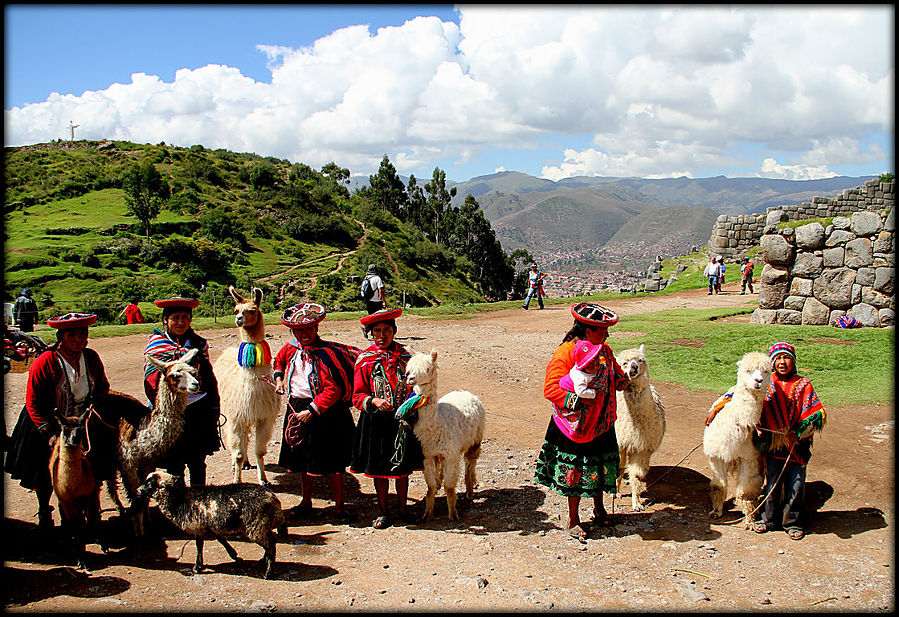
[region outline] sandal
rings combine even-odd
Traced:
[[[610,515],[606,512],[599,514],[594,510],[592,521],[591,519],[591,524],[600,527],[612,527],[617,524],[618,520],[617,517]]]
[[[287,510],[286,515],[293,517],[299,517],[308,516],[312,514],[313,508],[311,503],[303,504],[301,503]]]
[[[372,521],[372,526],[377,529],[381,529],[389,527],[392,523],[391,519],[387,514],[382,514]]]
[[[568,533],[571,537],[583,542],[587,541],[588,534],[582,525],[583,524],[578,523],[568,529]]]
[[[765,533],[771,530],[771,527],[765,521],[759,520],[755,521],[751,524],[751,528],[755,533],[760,534]]]
[[[800,528],[791,528],[786,531],[791,540],[800,540],[804,538],[805,534],[804,530]]]

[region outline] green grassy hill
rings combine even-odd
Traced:
[[[484,301],[484,296],[467,258],[429,243],[419,230],[347,190],[345,178],[314,170],[306,165],[247,153],[113,141],[58,142],[5,149],[6,197],[4,207],[4,299],[11,302],[23,287],[30,287],[41,309],[40,318],[71,310],[98,312],[102,321],[111,322],[133,294],[143,301],[178,294],[204,299],[198,314],[211,313],[214,293],[220,306],[230,284],[245,292],[254,284],[265,291],[264,310],[274,310],[279,288],[293,280],[293,290],[283,302],[308,299],[326,304],[332,310],[362,310],[358,280],[370,262],[379,265],[393,302],[419,306]],[[149,243],[145,240],[143,224],[128,214],[121,180],[130,166],[149,159],[170,187],[170,198],[151,225]]]

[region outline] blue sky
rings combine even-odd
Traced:
[[[578,175],[660,177],[756,176],[798,179],[893,172],[894,106],[893,7],[886,5],[850,7],[653,7],[461,5],[194,5],[5,5],[5,146],[70,138],[69,121],[77,123],[76,138],[194,145],[271,155],[318,167],[332,160],[358,174],[372,174],[385,153],[401,174],[428,178],[436,165],[456,182],[506,169],[552,179]]]

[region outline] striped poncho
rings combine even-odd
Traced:
[[[757,439],[756,443],[760,450],[776,458],[793,462],[803,465],[807,464],[811,455],[812,437],[814,432],[822,430],[826,422],[826,412],[809,380],[795,373],[784,379],[774,372],[767,392],[759,425],[763,430],[761,437]],[[800,441],[794,446],[792,455],[789,455],[788,436],[790,432]]]

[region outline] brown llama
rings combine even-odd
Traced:
[[[255,454],[258,482],[265,485],[269,485],[264,468],[264,459],[280,408],[280,397],[275,391],[272,379],[271,351],[265,338],[264,316],[260,308],[263,293],[259,288],[252,288],[252,298],[243,298],[233,287],[229,287],[229,292],[234,300],[235,324],[238,329],[241,344],[225,349],[216,361],[213,368],[219,386],[221,410],[226,419],[225,428],[226,443],[231,453],[235,483],[240,483],[243,466],[248,458],[248,445],[251,432],[255,432]]]

